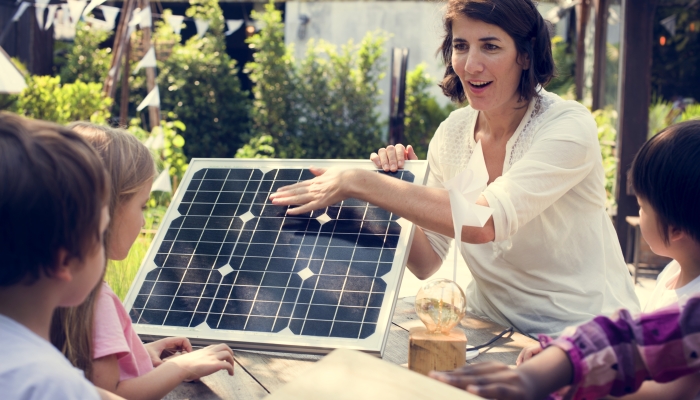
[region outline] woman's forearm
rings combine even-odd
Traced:
[[[423,280],[428,278],[434,274],[442,265],[442,258],[436,253],[426,235],[420,227],[416,227],[412,244],[407,263],[407,268],[419,279]]]
[[[348,172],[344,191],[347,196],[366,201],[398,215],[425,229],[442,234],[449,237],[454,237],[454,228],[448,192],[444,189],[417,185],[370,171],[362,170],[353,170]],[[463,226],[462,231],[462,241],[469,243],[487,243],[495,239],[493,218],[490,218],[484,227],[471,227]],[[476,203],[488,207],[488,203],[482,195]]]

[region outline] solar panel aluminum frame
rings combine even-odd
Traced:
[[[146,341],[173,336],[186,336],[194,345],[206,345],[223,342],[237,349],[315,354],[326,354],[338,348],[358,350],[382,357],[391,326],[395,306],[415,227],[412,223],[400,217],[397,221],[402,227],[390,272],[382,277],[387,284],[374,334],[364,339],[353,339],[334,337],[320,337],[305,335],[284,336],[279,333],[214,329],[199,329],[195,327],[179,327],[133,323],[135,331]],[[154,238],[124,301],[125,309],[130,313],[137,295],[148,273],[157,268],[154,259],[172,221],[181,216],[177,209],[191,180],[198,171],[209,168],[236,169],[259,169],[265,172],[276,169],[306,169],[311,165],[322,168],[338,167],[376,170],[376,166],[370,161],[360,160],[296,160],[274,159],[196,159],[192,159]],[[428,161],[406,161],[404,170],[415,174],[414,184],[425,185],[428,175]]]

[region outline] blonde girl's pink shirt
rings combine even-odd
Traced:
[[[95,315],[93,341],[94,351],[94,359],[105,357],[113,354],[117,356],[120,372],[120,381],[134,378],[145,374],[153,369],[153,365],[146,349],[139,337],[133,329],[131,320],[126,310],[118,297],[104,281],[95,306]]]

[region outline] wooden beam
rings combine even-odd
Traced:
[[[605,75],[607,56],[607,25],[609,0],[593,0],[593,5],[595,9],[595,26],[594,49],[593,74],[592,85],[592,110],[596,110],[605,107],[606,79]]]
[[[590,0],[582,0],[579,4],[575,6],[576,18],[576,51],[575,74],[575,95],[577,100],[582,100],[585,81],[584,77],[585,51],[585,34],[590,12]]]
[[[637,215],[639,210],[636,198],[628,187],[627,174],[636,153],[647,139],[649,110],[651,94],[651,71],[654,18],[657,0],[622,0],[621,10],[622,16],[622,28],[621,59],[619,87],[619,124],[617,144],[618,157],[616,187],[617,212],[615,226],[621,245],[626,245],[628,230],[626,220],[626,216]]]
[[[115,35],[112,54],[111,64],[103,88],[103,94],[108,97],[114,99],[116,104],[115,93],[116,95],[116,82],[118,81],[120,66],[122,61],[125,43],[130,39],[128,32],[128,25],[135,7],[136,0],[125,0],[120,13],[120,18]]]
[[[148,106],[149,114],[149,125],[152,130],[155,126],[160,126],[160,106]],[[142,47],[147,53],[153,44],[151,38],[151,27],[142,27]],[[146,67],[147,83],[147,93],[150,93],[156,85],[155,80],[155,67]],[[140,0],[141,10],[151,6],[149,0]]]

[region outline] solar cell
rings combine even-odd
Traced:
[[[314,177],[305,167],[309,163],[296,160],[209,160],[193,159],[173,200],[125,302],[137,332],[155,337],[185,335],[200,343],[225,341],[239,348],[324,353],[338,347],[352,348],[378,353],[383,350],[413,230],[412,224],[385,210],[353,198],[301,216],[286,216],[287,207],[275,206],[267,198],[278,188]],[[418,184],[424,183],[427,166],[425,162],[408,162],[405,170],[386,175]],[[373,168],[372,164],[365,161],[317,161],[313,165]]]

